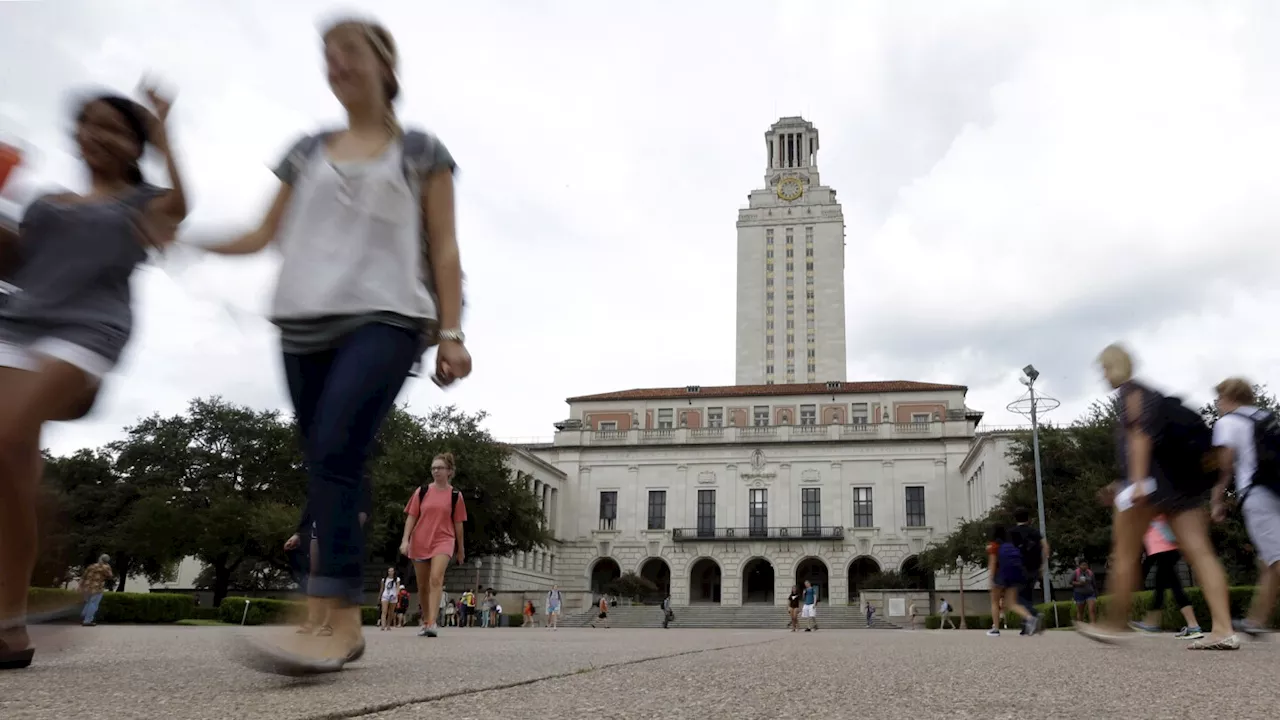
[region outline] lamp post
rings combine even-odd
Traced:
[[[478,557],[474,559],[473,563],[476,570],[476,591],[479,592],[481,588],[480,573],[483,563],[481,558]]]
[[[1018,380],[1028,388],[1028,395],[1010,404],[1007,409],[1029,417],[1032,425],[1033,445],[1033,460],[1036,484],[1039,526],[1042,536],[1047,538],[1047,530],[1043,490],[1038,427],[1039,411],[1047,412],[1057,408],[1060,404],[1057,400],[1042,394],[1037,398],[1035,383],[1040,374],[1030,363],[1022,369],[1023,376]],[[1042,584],[1045,604],[1051,603],[1051,596],[1048,558],[1043,558],[1043,567]]]
[[[959,606],[960,618],[960,629],[963,630],[967,629],[967,624],[965,618],[964,583],[964,563],[962,557],[957,556],[956,563],[959,572],[960,592]]]

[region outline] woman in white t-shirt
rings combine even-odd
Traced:
[[[388,568],[386,576],[382,581],[380,598],[381,606],[381,617],[380,630],[385,631],[392,629],[392,617],[394,613],[399,589],[401,585],[400,580],[396,575],[395,568]]]
[[[392,105],[399,93],[396,46],[388,30],[370,21],[342,20],[323,32],[323,48],[330,88],[347,113],[347,127],[301,139],[275,169],[280,182],[275,198],[258,229],[209,250],[225,254],[252,254],[274,243],[282,259],[271,316],[280,331],[285,375],[296,415],[308,474],[307,511],[316,524],[318,563],[306,589],[309,603],[330,610],[334,634],[323,643],[303,636],[246,638],[247,650],[240,658],[255,670],[290,675],[336,672],[362,656],[365,648],[360,619],[366,537],[357,522],[361,485],[376,435],[408,376],[429,345],[437,346],[435,380],[442,386],[469,375],[472,362],[461,331],[462,279],[455,229],[453,159],[442,143],[424,133],[403,133]]]

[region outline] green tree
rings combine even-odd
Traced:
[[[392,565],[403,562],[398,550],[405,520],[404,507],[413,492],[431,481],[430,466],[435,455],[451,451],[457,464],[453,482],[465,499],[468,517],[464,525],[465,547],[468,556],[505,556],[518,551],[529,551],[547,544],[552,538],[544,524],[539,502],[528,488],[513,482],[508,463],[510,452],[481,426],[486,413],[466,413],[453,406],[434,408],[425,418],[413,415],[400,407],[393,409],[380,432],[370,472],[374,496],[374,510],[369,529],[369,541],[375,563]]]
[[[297,526],[299,507],[305,495],[305,477],[293,427],[273,411],[257,411],[212,398],[192,400],[186,413],[169,417],[153,415],[126,429],[126,438],[111,447],[117,452],[117,471],[146,496],[135,509],[130,532],[150,543],[170,543],[208,565],[215,605],[225,597],[237,570],[244,564],[267,563],[283,565],[282,544]]]
[[[1058,572],[1074,566],[1077,558],[1084,557],[1102,568],[1110,548],[1111,509],[1098,503],[1096,497],[1099,490],[1119,477],[1115,440],[1117,419],[1115,402],[1108,400],[1095,403],[1082,417],[1067,427],[1045,425],[1040,428],[1041,468],[1051,554],[1050,567]],[[1012,525],[1015,509],[1024,508],[1036,515],[1037,503],[1032,439],[1030,431],[1018,433],[1007,457],[1018,475],[1002,491],[997,503],[985,516],[961,522],[952,534],[924,554],[922,562],[935,569],[954,570],[959,556],[967,566],[986,563],[985,548],[993,524]]]
[[[605,588],[607,593],[639,602],[659,595],[659,588],[650,580],[629,571],[609,583]]]

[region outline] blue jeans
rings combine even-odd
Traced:
[[[90,624],[94,622],[104,593],[99,592],[88,596],[82,611],[82,622],[85,624]]]
[[[314,522],[318,551],[314,574],[308,579],[307,594],[314,597],[340,598],[357,605],[363,601],[363,568],[366,538],[358,520],[365,467],[378,432],[420,353],[420,336],[413,331],[382,324],[368,324],[348,334],[336,348],[310,354],[284,354],[285,373],[297,419],[308,477],[307,506],[303,513]]]

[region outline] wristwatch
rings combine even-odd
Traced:
[[[443,342],[448,341],[460,344],[465,344],[465,333],[460,329],[445,329],[439,331],[437,335],[438,341]]]

